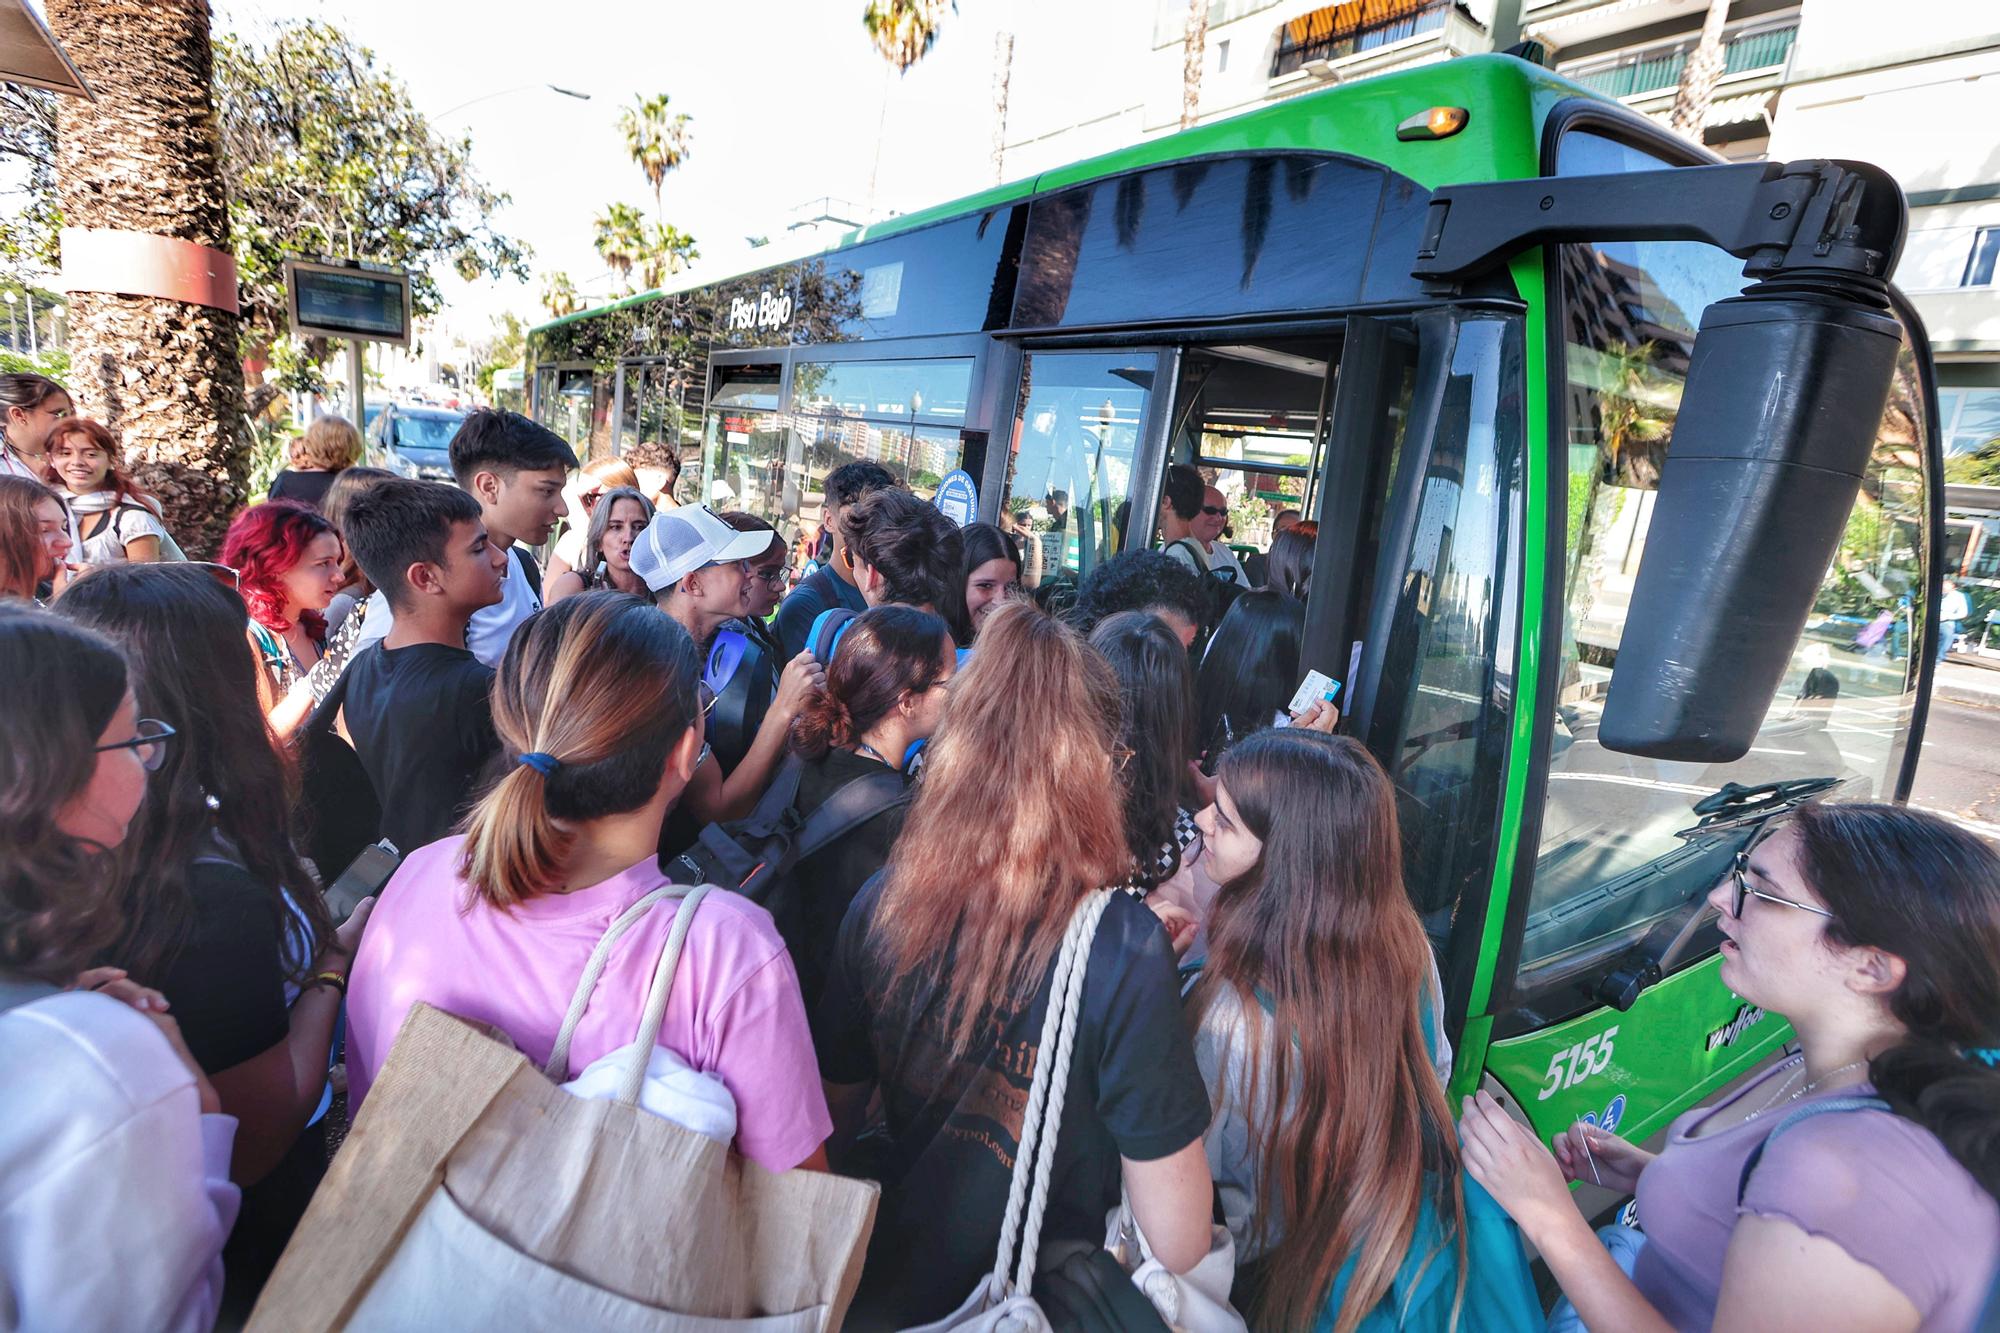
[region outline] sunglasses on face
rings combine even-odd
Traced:
[[[1225,517],[1229,511],[1224,507],[1204,505],[1201,511],[1204,514],[1213,517]]]
[[[1749,881],[1749,851],[1736,852],[1732,861],[1733,895],[1731,916],[1738,919],[1742,917],[1747,899],[1752,897],[1802,910],[1830,919],[1835,915],[1826,909],[1753,888]]]
[[[157,719],[138,719],[135,728],[136,734],[128,740],[95,746],[95,751],[102,752],[124,749],[134,749],[146,771],[156,771],[165,759],[165,742],[177,734],[176,729]]]

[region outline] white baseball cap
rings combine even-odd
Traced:
[[[709,565],[753,558],[768,550],[774,537],[770,531],[742,532],[728,525],[704,505],[668,508],[658,512],[636,541],[629,557],[632,568],[655,594],[666,591],[691,572]]]

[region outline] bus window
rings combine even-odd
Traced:
[[[943,475],[959,465],[959,429],[965,422],[973,369],[971,357],[932,360],[797,362],[793,365],[790,403],[792,423],[801,443],[796,456],[802,459],[803,518],[816,522],[825,476],[841,464],[862,460],[880,463],[924,499],[933,496]]]
[[[1000,514],[1001,524],[1020,538],[1024,557],[1023,586],[1032,590],[1072,583],[1121,548],[1128,525],[1135,452],[1157,370],[1155,353],[1042,352],[1025,357],[1019,409]]]
[[[777,524],[790,517],[797,509],[796,499],[786,504],[786,434],[779,396],[782,367],[774,363],[716,366],[715,385],[705,416],[703,474],[705,481],[704,501],[717,510],[744,510]]]
[[[1567,388],[1567,541],[1562,554],[1563,623],[1558,693],[1538,860],[1520,956],[1517,990],[1543,1023],[1589,1008],[1593,983],[1656,921],[1709,889],[1748,830],[1732,839],[1682,839],[1699,821],[1691,806],[1729,781],[1747,785],[1814,777],[1840,778],[1839,799],[1889,798],[1893,792],[1914,704],[1909,630],[1923,584],[1919,398],[1909,366],[1897,378],[1874,458],[1784,682],[1748,755],[1729,764],[1669,762],[1611,752],[1596,742],[1597,725],[1613,671],[1702,310],[1745,287],[1740,261],[1709,247],[1681,241],[1564,245],[1559,258]],[[1640,151],[1589,134],[1572,134],[1561,144],[1560,172],[1582,174],[1657,167]],[[1705,956],[1696,948],[1680,960],[1688,966]]]
[[[1382,637],[1380,691],[1365,740],[1387,767],[1396,787],[1409,890],[1434,944],[1445,945],[1464,895],[1484,892],[1493,862],[1515,688],[1512,651],[1517,631],[1523,485],[1522,357],[1518,321],[1483,316],[1459,323],[1430,439],[1407,442],[1420,475],[1395,481],[1399,494],[1414,494],[1413,522],[1396,544],[1406,564],[1395,582],[1394,603],[1378,611],[1370,633]]]

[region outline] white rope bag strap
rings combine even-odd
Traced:
[[[566,1082],[571,1074],[568,1065],[569,1050],[574,1033],[585,1012],[608,961],[611,950],[633,924],[648,914],[661,901],[688,895],[691,891],[683,886],[663,885],[637,900],[611,922],[589,956],[543,1071],[544,1075],[554,1082]],[[678,950],[671,935],[668,950],[677,956]]]
[[[1051,976],[1050,992],[1000,1236],[992,1290],[998,1298],[1031,1292],[1053,1167],[1090,950],[1099,923],[1112,894],[1099,889],[1080,902],[1063,939]],[[1019,1263],[1010,1289],[1008,1270],[1013,1264],[1017,1226],[1021,1227],[1025,1207],[1026,1218],[1020,1233]]]

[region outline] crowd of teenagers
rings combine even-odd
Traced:
[[[1042,1246],[1098,1251],[1120,1199],[1164,1270],[1186,1274],[1226,1247],[1231,1301],[1257,1329],[1497,1328],[1543,1319],[1505,1210],[1560,1288],[1560,1327],[1958,1330],[1976,1326],[2000,1256],[2000,855],[1933,816],[1881,805],[1812,805],[1761,831],[1716,890],[1725,983],[1796,1030],[1797,1050],[1724,1100],[1677,1120],[1658,1154],[1586,1126],[1545,1144],[1483,1091],[1452,1106],[1450,1024],[1432,946],[1405,890],[1395,786],[1324,696],[1293,713],[1313,532],[1281,531],[1257,585],[1219,539],[1220,496],[1191,469],[1174,469],[1160,515],[1167,550],[1129,550],[1092,569],[1057,615],[1024,594],[1018,535],[987,523],[958,527],[875,463],[846,463],[826,477],[816,560],[758,518],[683,504],[516,414],[475,410],[450,445],[456,486],[367,470],[313,432],[269,500],[235,517],[219,565],[164,561],[157,511],[119,482],[102,432],[3,380],[11,479],[0,478],[0,887],[0,1329],[203,1329],[248,1313],[417,1003],[487,1026],[540,1066],[560,1042],[581,1069],[631,1040],[673,915],[645,914],[604,953],[606,929],[674,875],[703,876],[719,839],[781,821],[800,836],[755,896],[713,889],[690,920],[657,1044],[714,1089],[693,1119],[758,1168],[863,1174],[884,1186],[848,1327],[905,1328],[947,1316],[992,1268],[1065,935],[1080,909],[1101,910],[1076,999]],[[1637,1194],[1640,1225],[1594,1233],[1568,1190],[1584,1178]],[[68,527],[97,515],[127,555],[66,577]],[[394,849],[378,893],[338,891],[382,839]],[[45,453],[72,495],[68,506],[32,476]],[[594,999],[565,1024],[579,977],[601,965]],[[550,572],[533,554],[571,519]]]

